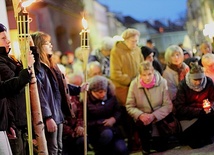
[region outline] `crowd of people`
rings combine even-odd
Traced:
[[[28,68],[24,69],[21,61],[17,60],[14,56],[10,54],[10,41],[8,36],[6,27],[0,23],[0,75],[1,79],[0,86],[0,154],[9,155],[27,155],[29,151],[28,147],[27,116],[25,112],[26,108],[25,91],[24,86],[36,78],[41,109],[44,126],[44,130],[48,153],[50,155],[84,155],[84,134],[87,133],[87,138],[88,150],[92,149],[96,155],[127,155],[135,151],[141,151],[143,155],[151,153],[151,150],[161,152],[169,149],[168,142],[170,136],[162,136],[158,131],[156,123],[163,119],[171,113],[173,113],[179,121],[183,131],[177,135],[173,135],[179,143],[179,145],[188,145],[194,149],[213,143],[212,138],[214,135],[214,94],[214,56],[211,44],[207,42],[202,43],[196,57],[189,50],[185,50],[182,46],[174,44],[169,46],[164,53],[165,65],[158,60],[160,54],[151,39],[147,39],[147,44],[141,47],[138,46],[140,36],[140,32],[136,29],[130,28],[126,29],[120,36],[124,39],[115,41],[110,37],[104,37],[101,42],[100,47],[92,51],[89,56],[86,69],[84,68],[83,55],[81,48],[77,48],[74,53],[67,52],[62,54],[60,51],[53,52],[53,47],[51,43],[51,36],[47,33],[38,31],[31,34],[30,49],[28,56]],[[85,133],[83,114],[83,107],[86,98],[87,100],[87,130]],[[36,77],[32,77],[32,67],[34,67]],[[205,108],[204,102],[208,103],[210,106]],[[86,92],[87,98],[84,97]]]

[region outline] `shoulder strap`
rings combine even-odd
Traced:
[[[143,88],[144,93],[146,97],[150,107],[153,112],[154,110],[151,104],[149,99],[145,90],[145,88]]]

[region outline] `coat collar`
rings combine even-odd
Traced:
[[[7,54],[6,49],[5,47],[0,47],[0,54],[3,55],[7,56],[9,52]]]

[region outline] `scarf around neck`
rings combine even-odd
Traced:
[[[143,82],[143,81],[140,77],[140,82],[141,86],[148,89],[149,88],[155,87],[154,86],[156,82],[156,79],[154,75],[153,78],[151,82],[147,84]]]
[[[207,79],[206,76],[202,79],[201,84],[197,86],[193,85],[190,80],[189,74],[188,72],[185,78],[187,86],[191,89],[197,92],[198,92],[202,91],[205,87],[207,83]]]
[[[186,64],[182,63],[179,65],[170,64],[169,67],[170,68],[178,73],[178,81],[180,81],[184,79],[186,74],[185,65]]]

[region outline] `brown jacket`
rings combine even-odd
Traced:
[[[116,96],[119,103],[124,106],[126,102],[126,98],[128,93],[128,89],[131,82],[138,74],[138,68],[139,64],[143,61],[143,57],[141,53],[141,51],[139,47],[137,47],[133,50],[131,50],[127,47],[123,41],[120,41],[116,43],[112,49],[110,57],[110,78],[114,84],[116,88]]]

